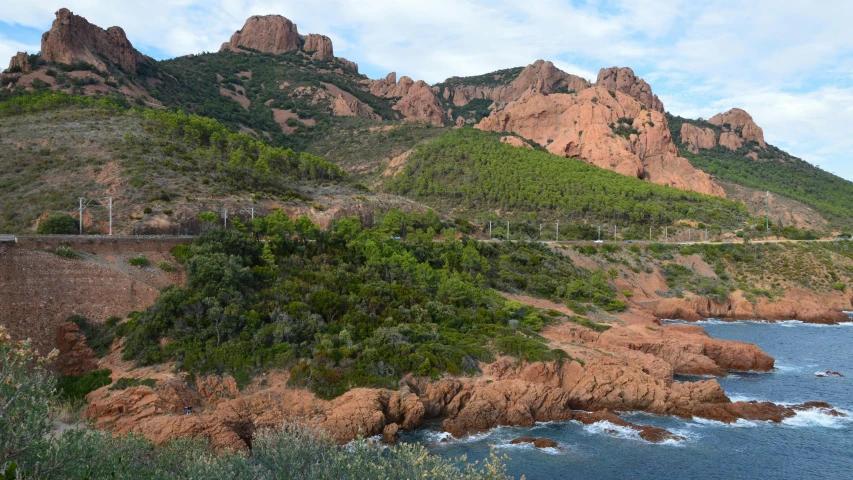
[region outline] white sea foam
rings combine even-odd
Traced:
[[[692,422],[697,425],[722,427],[737,428],[753,428],[759,426],[759,422],[740,419],[731,423],[722,422],[714,420],[697,417],[693,417]]]
[[[618,438],[642,441],[646,442],[639,436],[639,432],[633,428],[617,425],[605,420],[603,420],[588,425],[584,425],[584,428],[587,432],[595,434],[604,434],[614,436]]]
[[[546,448],[536,448],[533,443],[524,442],[515,444],[507,443],[497,445],[493,448],[507,450],[531,450],[540,452],[551,455],[563,455],[567,453],[568,449],[561,444],[559,448],[548,447]]]
[[[461,438],[457,438],[448,432],[434,431],[429,431],[424,433],[424,437],[425,443],[434,444],[449,444],[472,443],[480,441],[492,436],[499,434],[501,427],[497,427],[486,432],[475,434],[471,434]]]
[[[810,408],[810,409],[799,411],[792,417],[787,418],[782,421],[783,425],[794,427],[819,427],[835,429],[848,428],[853,420],[850,416],[850,412],[846,412],[841,410],[836,410],[848,416],[844,417],[834,416],[819,408]]]

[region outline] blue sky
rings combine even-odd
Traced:
[[[648,81],[671,113],[691,118],[708,117],[736,106],[747,110],[764,130],[767,141],[852,181],[853,121],[853,31],[848,24],[853,15],[853,1],[827,0],[815,3],[798,1],[595,0],[583,1],[531,0],[523,2],[504,0],[348,0],[283,1],[279,0],[156,0],[138,1],[76,0],[25,2],[0,1],[0,62],[19,50],[38,51],[41,33],[49,29],[55,11],[64,6],[102,27],[121,25],[136,48],[157,59],[215,50],[252,14],[282,14],[298,25],[300,33],[324,33],[334,40],[335,53],[358,63],[362,72],[375,79],[392,71],[434,83],[453,75],[471,75],[530,63],[540,58],[551,60],[562,69],[594,80],[600,67],[628,66]]]

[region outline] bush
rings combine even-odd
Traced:
[[[81,400],[89,393],[97,389],[112,383],[110,376],[112,371],[108,369],[103,369],[90,372],[81,376],[59,375],[56,385],[60,399]]]
[[[157,267],[161,270],[168,273],[172,273],[174,270],[174,265],[171,263],[167,261],[164,260],[157,263]]]
[[[153,211],[151,207],[146,207],[143,209],[143,213],[147,215],[147,214],[151,214]]]
[[[53,253],[63,258],[74,260],[78,260],[82,259],[82,255],[73,249],[69,247],[65,246],[60,246],[53,250]]]
[[[145,386],[154,389],[158,380],[149,378],[141,379],[123,377],[119,379],[109,387],[109,390],[122,390],[133,387],[140,386]]]
[[[79,222],[70,215],[63,212],[53,212],[46,218],[39,223],[37,230],[37,234],[75,234],[79,232]]]
[[[142,256],[138,256],[129,259],[128,261],[130,265],[135,267],[142,268],[149,266],[150,262],[148,259]]]

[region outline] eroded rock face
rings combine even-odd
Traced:
[[[56,343],[59,354],[57,358],[57,370],[60,374],[67,375],[80,376],[97,369],[97,359],[92,349],[86,343],[86,338],[82,333],[78,325],[72,322],[66,322],[59,326],[57,333]]]
[[[545,146],[552,153],[563,156],[580,158],[594,165],[634,177],[643,178],[656,183],[718,196],[725,196],[723,189],[711,180],[710,176],[690,165],[686,159],[679,157],[677,148],[672,140],[665,115],[659,111],[649,108],[621,91],[611,91],[601,86],[594,86],[574,95],[562,94],[543,95],[530,90],[518,100],[482,120],[475,128],[498,132],[512,132]]]
[[[739,108],[734,108],[726,112],[718,114],[709,119],[709,123],[716,125],[723,126],[728,124],[737,135],[740,138],[746,141],[751,141],[756,142],[764,148],[766,145],[763,135],[763,130],[755,123],[750,115],[745,111]]]
[[[597,78],[596,85],[611,91],[619,91],[635,99],[648,108],[663,113],[664,109],[663,105],[657,96],[652,93],[652,89],[642,78],[636,77],[632,69],[625,67],[621,68],[617,67],[601,68]]]
[[[452,93],[454,106],[463,106],[476,99],[489,99],[501,105],[517,100],[526,92],[530,90],[545,94],[554,93],[561,90],[577,92],[590,87],[590,82],[578,76],[569,74],[557,68],[550,61],[539,60],[529,65],[511,82],[507,85],[490,86],[472,85],[457,86]],[[445,98],[450,98],[451,92],[446,89]]]
[[[309,53],[314,52],[311,58],[318,60],[324,60],[334,58],[332,41],[329,37],[317,34],[308,34],[303,45],[302,50]]]
[[[708,149],[713,148],[717,144],[715,132],[709,128],[703,128],[687,123],[683,123],[681,130],[681,137],[682,143],[686,145],[687,150],[693,153],[698,153],[700,149]]]
[[[122,28],[113,26],[106,30],[91,24],[83,17],[75,15],[68,9],[63,8],[59,10],[50,30],[43,34],[41,44],[41,56],[46,61],[70,64],[83,61],[105,71],[107,67],[102,58],[122,67],[126,72],[136,72],[140,64],[152,64],[150,60],[135,49],[127,38]]]
[[[26,73],[30,72],[32,70],[31,66],[29,62],[29,55],[25,52],[19,52],[11,58],[9,66],[9,71],[17,67],[21,72]]]
[[[298,49],[301,42],[296,25],[285,17],[278,15],[266,15],[264,16],[251,16],[244,24],[243,28],[235,32],[228,43],[222,45],[221,51],[228,49],[238,51],[242,45],[265,53],[279,54]]]
[[[442,105],[429,85],[422,81],[418,81],[411,85],[407,92],[392,108],[400,112],[407,121],[428,123],[437,126],[444,126],[444,111]]]
[[[747,299],[739,292],[735,292],[723,302],[718,302],[705,297],[696,297],[680,299],[676,298],[663,299],[654,307],[654,314],[661,318],[695,321],[707,318],[720,318],[726,320],[747,320],[754,319],[781,320],[799,320],[807,323],[830,324],[849,322],[849,317],[841,311],[820,304],[810,298],[799,298],[795,292],[791,292],[784,298],[771,302],[764,298],[760,298],[753,303]]]
[[[736,151],[742,147],[743,143],[742,139],[738,135],[733,132],[724,132],[720,135],[719,144],[725,147],[732,151]]]

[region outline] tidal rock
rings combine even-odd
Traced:
[[[841,372],[831,371],[828,370],[824,372],[817,372],[816,371],[815,376],[820,377],[827,377],[832,376],[839,377],[843,378],[845,376],[840,373]]]
[[[398,442],[399,436],[399,427],[396,423],[392,423],[385,426],[382,433],[382,441],[387,444],[394,444]]]
[[[516,444],[529,443],[533,444],[537,448],[560,448],[558,443],[552,440],[547,438],[523,437],[519,437],[510,441],[510,444]]]
[[[642,78],[636,77],[632,69],[628,68],[611,67],[601,69],[596,82],[596,86],[602,87],[609,91],[619,91],[635,99],[648,108],[663,113],[664,109],[663,105],[657,96],[653,94],[650,86]]]
[[[50,30],[43,34],[41,44],[41,56],[45,61],[69,64],[80,62],[88,63],[101,70],[107,69],[104,59],[123,68],[126,72],[136,72],[139,66],[143,64],[149,65],[154,63],[135,49],[127,38],[122,28],[113,26],[106,30],[91,24],[83,17],[75,15],[68,9],[63,8],[59,10]]]

